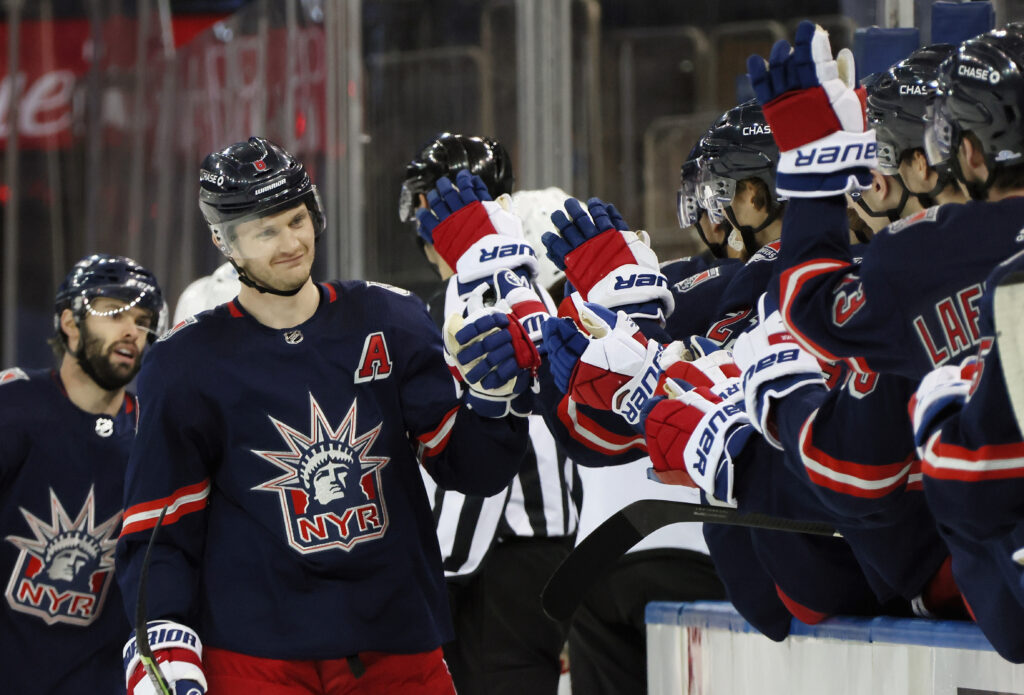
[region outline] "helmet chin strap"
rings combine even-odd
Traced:
[[[278,296],[294,296],[302,289],[305,283],[301,284],[293,290],[279,290],[261,285],[257,283],[247,275],[243,269],[236,263],[234,259],[228,256],[228,260],[237,272],[239,281],[243,284],[256,290],[261,293],[272,294]]]
[[[974,181],[969,181],[964,175],[958,156],[953,156],[951,159],[951,168],[956,179],[962,182],[967,191],[970,198],[976,201],[985,201],[988,197],[988,193],[995,175],[995,166],[989,166],[988,175],[984,182]]]
[[[857,204],[868,216],[876,218],[884,217],[888,218],[890,222],[894,222],[900,219],[906,204],[911,196],[909,190],[900,180],[902,191],[900,199],[895,207],[879,211],[873,210],[867,203],[862,194],[855,199]]]
[[[765,229],[777,219],[782,213],[784,206],[777,204],[762,223],[756,227],[748,225],[740,225],[737,220],[731,204],[724,207],[724,212],[731,225],[740,232],[749,255],[753,256],[761,248],[755,239],[756,234]]]

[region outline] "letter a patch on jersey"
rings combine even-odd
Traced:
[[[365,340],[358,368],[354,376],[354,383],[362,383],[380,379],[386,379],[392,371],[392,364],[385,339],[382,332],[375,332],[368,335]]]

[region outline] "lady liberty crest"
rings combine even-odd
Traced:
[[[388,524],[387,511],[381,492],[380,469],[389,461],[388,457],[371,456],[369,452],[380,432],[382,423],[361,434],[357,432],[357,401],[353,400],[348,412],[337,428],[332,427],[317,400],[309,393],[310,419],[308,431],[303,432],[267,415],[288,448],[280,451],[252,451],[256,455],[273,464],[282,471],[282,475],[252,488],[278,494],[289,543],[294,549],[304,554],[338,547],[347,551],[359,543],[381,537],[386,531]]]
[[[12,610],[37,616],[49,625],[60,623],[85,626],[92,623],[101,612],[113,578],[114,555],[121,512],[97,525],[95,521],[95,495],[92,487],[78,515],[73,519],[50,488],[50,523],[24,509],[20,510],[32,534],[32,538],[9,536],[5,539],[21,550],[6,587],[6,599]]]

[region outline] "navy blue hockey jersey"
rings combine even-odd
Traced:
[[[112,695],[125,692],[120,651],[130,629],[114,574],[114,550],[121,524],[123,480],[138,413],[135,398],[128,395],[117,417],[85,413],[69,400],[56,372],[45,370],[27,372],[16,368],[0,372],[0,539],[0,561],[6,587],[4,607],[0,615],[0,654],[5,692],[63,694],[92,693]]]
[[[930,437],[924,448],[924,489],[942,531],[953,552],[953,574],[984,633],[1003,656],[1015,662],[1024,662],[1024,568],[1013,557],[1024,545],[1024,445],[1006,389],[1000,353],[993,337],[995,333],[992,312],[993,294],[986,292],[980,304],[981,359],[982,367],[969,400]],[[993,289],[1003,275],[1024,269],[1024,251],[1001,263],[988,278],[988,287]]]
[[[526,419],[488,420],[461,406],[453,380],[443,360],[440,334],[420,301],[403,290],[373,283],[347,282],[320,285],[321,301],[312,318],[293,328],[279,331],[260,324],[235,301],[186,321],[153,346],[138,378],[142,415],[126,481],[125,524],[118,547],[118,575],[128,607],[134,604],[144,548],[161,507],[169,509],[151,560],[147,617],[172,619],[194,626],[205,644],[260,657],[283,659],[331,659],[369,650],[402,653],[427,652],[452,638],[438,543],[418,466],[423,464],[439,485],[471,494],[491,495],[507,486],[524,455],[527,438]]]
[[[827,362],[851,357],[853,366],[864,371],[891,372],[918,379],[937,365],[958,362],[976,351],[981,335],[978,324],[979,308],[985,278],[997,264],[1024,247],[1021,225],[1024,218],[1024,198],[1012,198],[997,202],[971,202],[933,207],[891,224],[871,240],[859,265],[851,261],[845,200],[841,197],[791,200],[784,217],[781,258],[780,307],[786,323],[803,346]]]

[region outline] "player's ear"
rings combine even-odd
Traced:
[[[72,353],[77,352],[81,334],[78,326],[70,309],[65,308],[62,312],[60,318],[60,328],[67,337],[67,343],[68,351]]]
[[[886,176],[879,171],[874,169],[871,169],[872,177],[871,191],[880,199],[884,199],[889,191],[889,182]]]

